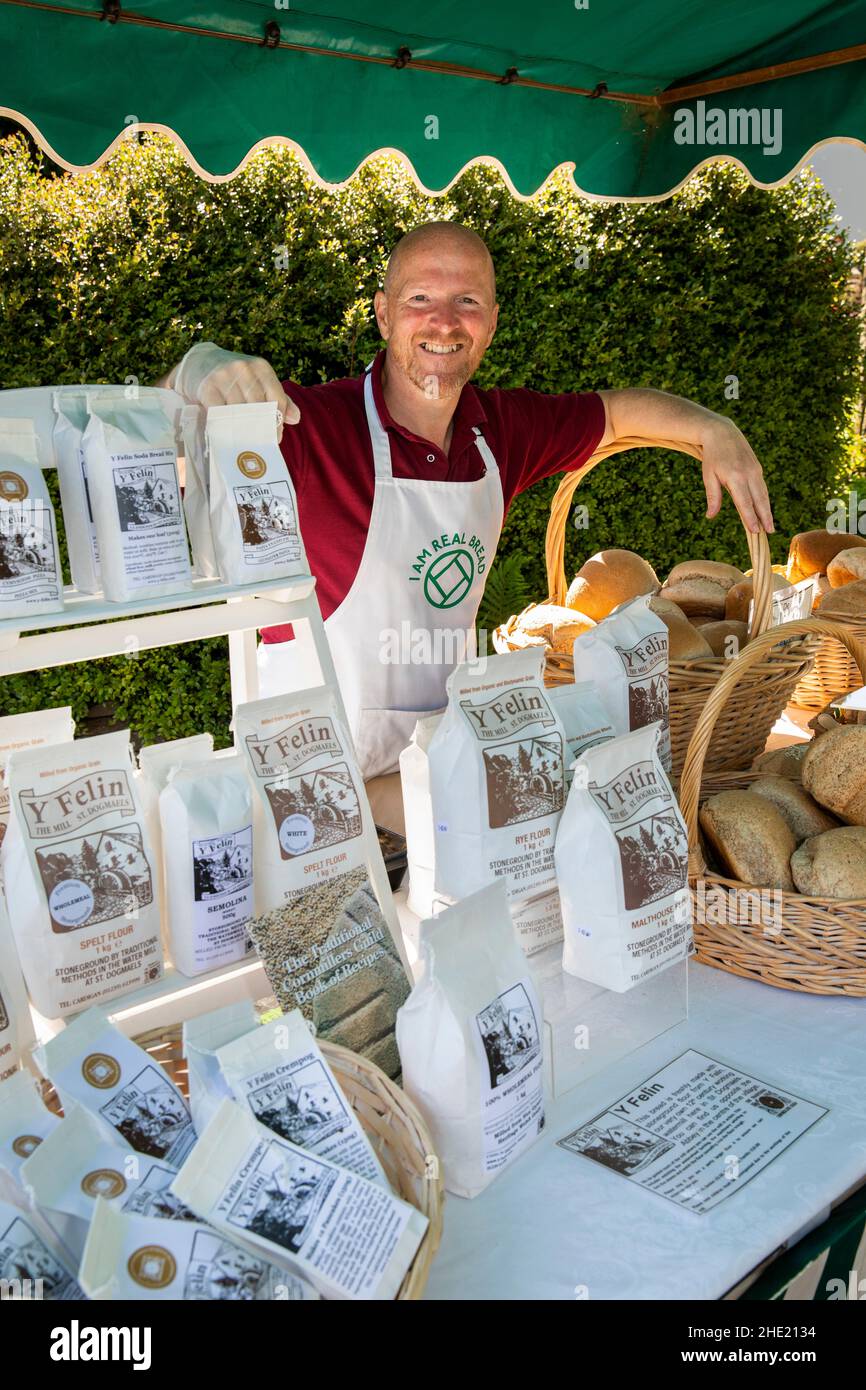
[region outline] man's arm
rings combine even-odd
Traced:
[[[703,477],[708,503],[707,518],[715,517],[720,510],[723,488],[729,492],[746,528],[753,532],[775,530],[771,506],[760,463],[741,431],[730,419],[683,398],[653,389],[630,388],[598,391],[605,407],[606,427],[600,445],[631,437],[676,440],[701,448]]]

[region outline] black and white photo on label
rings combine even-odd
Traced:
[[[56,575],[56,564],[53,534],[48,513],[35,512],[33,508],[21,508],[0,504],[0,580],[40,577],[54,579]]]
[[[147,1065],[130,1083],[123,1086],[99,1111],[103,1118],[117,1130],[136,1151],[157,1158],[164,1158],[192,1123],[183,1100],[156,1066]]]
[[[525,986],[521,983],[513,986],[495,999],[475,1017],[488,1063],[491,1089],[498,1087],[540,1056],[541,1041],[538,1020]]]
[[[487,789],[489,825],[492,829],[555,813],[563,809],[564,773],[561,735],[555,733],[545,737],[535,737],[500,745],[494,750],[483,750]]]
[[[300,1147],[314,1147],[320,1142],[345,1128],[349,1123],[346,1107],[334,1082],[328,1075],[321,1060],[315,1059],[308,1064],[249,1092],[249,1104],[257,1119],[269,1129]]]
[[[122,532],[129,533],[180,521],[180,500],[174,463],[164,463],[115,469],[115,490],[120,528]]]
[[[175,1170],[153,1163],[147,1170],[140,1182],[130,1194],[122,1206],[123,1211],[168,1220],[197,1221],[195,1214],[178,1199],[169,1189],[176,1175]]]
[[[278,831],[283,858],[291,858],[312,848],[321,849],[360,835],[362,829],[359,799],[350,771],[345,764],[335,764],[318,771],[294,776],[285,776],[265,788]]]
[[[248,887],[252,878],[252,827],[247,827],[232,834],[200,840],[194,840],[192,844],[193,860],[194,896],[196,901],[217,897]]]
[[[781,1117],[793,1108],[797,1103],[794,1098],[781,1095],[762,1087],[755,1087],[755,1093],[748,1097],[748,1102],[766,1114]]]
[[[267,1145],[262,1159],[246,1181],[233,1205],[229,1220],[235,1225],[252,1232],[294,1253],[300,1251],[322,1206],[337,1179],[337,1171],[308,1154],[295,1153],[275,1144]]]
[[[626,1176],[630,1176],[662,1156],[674,1147],[673,1143],[660,1137],[644,1127],[623,1119],[610,1112],[606,1112],[568,1137],[568,1148],[584,1155]]]
[[[269,1267],[266,1262],[232,1244],[214,1232],[200,1230],[195,1235],[185,1280],[184,1297],[191,1300],[234,1301],[253,1301],[260,1297],[268,1277]]]
[[[64,932],[98,924],[147,906],[153,901],[151,868],[145,853],[141,828],[135,823],[119,831],[109,830],[93,832],[34,851],[49,908],[53,932]]]
[[[688,846],[684,830],[678,816],[673,811],[649,816],[615,832],[620,852],[626,911],[638,909],[686,887]]]
[[[629,726],[632,731],[658,721],[665,727],[669,718],[669,702],[668,679],[666,675],[659,674],[645,681],[630,681],[629,686]]]
[[[255,553],[257,548],[267,546],[273,542],[280,542],[282,548],[288,543],[295,542],[296,553],[290,558],[299,558],[300,552],[296,514],[288,483],[273,483],[240,487],[234,489],[244,548],[247,562],[255,562],[258,558]]]
[[[31,1287],[36,1280],[42,1280],[42,1297],[49,1299],[54,1298],[71,1283],[70,1277],[50,1251],[22,1218],[15,1217],[0,1237],[0,1280],[30,1281]]]

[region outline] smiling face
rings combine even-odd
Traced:
[[[375,295],[375,311],[382,336],[388,344],[388,362],[429,400],[456,396],[476,371],[494,334],[498,315],[492,260],[482,240],[467,228],[434,222],[407,234],[391,256],[383,289]]]

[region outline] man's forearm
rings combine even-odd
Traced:
[[[633,437],[675,440],[703,449],[709,440],[718,440],[738,430],[728,418],[687,399],[654,389],[628,388],[598,392],[605,404],[606,426],[602,444]]]

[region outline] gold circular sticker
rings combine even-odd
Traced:
[[[172,1253],[163,1247],[147,1245],[133,1252],[127,1263],[127,1269],[131,1278],[142,1287],[149,1289],[159,1289],[167,1287],[175,1278],[177,1271],[177,1265]]]
[[[267,470],[267,466],[263,458],[253,451],[244,451],[237,456],[236,464],[239,469],[247,478],[256,479],[263,477]]]
[[[121,1076],[121,1068],[115,1059],[107,1054],[95,1053],[87,1056],[82,1063],[82,1074],[85,1080],[92,1086],[98,1089],[110,1089],[119,1083]]]
[[[0,474],[0,496],[4,501],[11,502],[22,500],[28,496],[29,492],[28,484],[18,473],[3,470]]]
[[[110,1200],[119,1196],[126,1190],[127,1184],[122,1174],[116,1170],[107,1169],[103,1168],[91,1171],[85,1175],[81,1182],[81,1190],[93,1198],[100,1196]]]
[[[25,1159],[29,1157],[42,1142],[41,1138],[37,1136],[28,1134],[24,1134],[15,1138],[12,1143],[12,1149],[18,1156]]]

